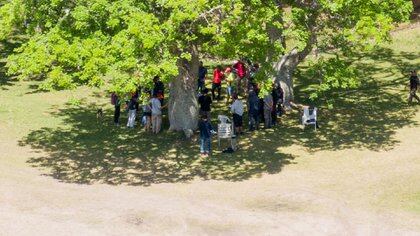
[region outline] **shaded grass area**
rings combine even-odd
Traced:
[[[7,90],[7,87],[13,85],[14,80],[9,77],[7,77],[6,72],[7,72],[7,68],[5,67],[6,63],[6,57],[14,50],[12,49],[16,46],[14,44],[6,41],[2,41],[4,42],[0,42],[0,90]]]
[[[22,140],[21,144],[30,144],[33,148],[45,151],[49,155],[38,158],[33,158],[29,162],[36,166],[51,169],[51,175],[55,178],[68,182],[84,183],[101,182],[112,184],[118,184],[125,183],[135,185],[149,185],[155,183],[168,183],[192,180],[196,177],[207,179],[218,179],[234,181],[242,180],[261,173],[278,173],[284,165],[292,163],[293,155],[279,153],[274,146],[269,144],[274,140],[261,138],[256,148],[249,144],[246,151],[239,152],[232,156],[217,154],[212,158],[200,158],[197,154],[197,144],[191,141],[183,140],[182,134],[165,131],[158,135],[147,134],[137,129],[130,130],[113,126],[110,122],[98,123],[93,116],[95,106],[83,107],[67,107],[51,115],[64,117],[64,122],[71,127],[68,129],[44,128],[30,133],[26,138]],[[261,149],[262,144],[265,148]]]
[[[98,122],[96,118],[96,109],[109,102],[106,94],[95,94],[96,102],[84,101],[78,106],[68,104],[48,109],[48,119],[60,119],[63,125],[44,125],[26,134],[20,141],[20,145],[28,145],[41,152],[41,156],[30,158],[29,163],[35,167],[40,168],[53,177],[65,182],[89,184],[96,182],[111,184],[148,185],[162,183],[184,182],[199,178],[232,181],[239,181],[262,175],[279,173],[286,165],[294,164],[297,156],[279,151],[282,147],[297,145],[313,152],[324,150],[363,149],[378,151],[392,149],[399,143],[394,137],[397,130],[405,126],[414,125],[413,118],[416,110],[405,102],[407,91],[402,88],[407,84],[405,70],[419,66],[419,56],[418,51],[411,52],[398,49],[382,48],[368,54],[360,54],[348,59],[354,61],[363,78],[363,83],[360,89],[349,91],[332,91],[328,96],[334,100],[334,109],[328,110],[322,100],[315,103],[320,109],[320,131],[314,132],[311,128],[303,131],[299,125],[301,112],[294,111],[282,118],[282,123],[274,128],[246,134],[239,141],[240,150],[232,154],[224,154],[216,150],[212,158],[201,158],[198,154],[198,140],[183,140],[182,134],[165,131],[158,135],[147,134],[139,129],[129,130],[123,127],[112,126],[112,112],[110,105],[106,105],[104,121]],[[297,76],[296,91],[298,101],[305,104],[309,103],[305,95],[310,93],[310,85],[317,81],[305,75],[305,68],[301,67]],[[212,117],[217,117],[217,114],[229,114],[224,101],[215,105]],[[43,93],[36,94],[26,91],[24,96],[39,96]],[[127,120],[123,115],[122,124]],[[216,148],[215,141],[212,148]]]
[[[418,125],[411,120],[417,111],[407,104],[408,90],[407,86],[409,71],[420,66],[420,52],[397,52],[389,48],[381,47],[369,53],[358,54],[346,59],[354,64],[362,79],[362,86],[355,90],[343,91],[332,91],[327,94],[328,99],[333,101],[333,109],[327,109],[323,99],[313,104],[320,108],[320,122],[322,127],[320,132],[312,135],[305,133],[305,139],[299,143],[313,150],[337,150],[345,148],[366,148],[377,151],[391,149],[399,142],[392,137],[398,129],[410,125]],[[307,104],[313,103],[307,98],[311,91],[310,86],[317,79],[308,77],[304,67],[298,73],[299,82],[295,89],[300,101]]]

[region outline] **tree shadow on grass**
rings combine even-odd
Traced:
[[[327,109],[326,102],[322,99],[313,104],[320,108],[319,117],[321,128],[318,132],[307,131],[298,133],[289,118],[283,130],[287,136],[296,141],[293,142],[304,146],[313,151],[324,150],[335,150],[351,148],[365,148],[376,151],[393,149],[399,141],[394,137],[398,129],[412,125],[419,125],[413,118],[417,110],[416,107],[407,105],[408,90],[401,89],[408,84],[407,72],[411,69],[419,66],[413,59],[418,58],[418,53],[401,52],[397,53],[390,49],[384,48],[379,48],[373,52],[356,55],[346,60],[352,61],[362,78],[362,86],[356,90],[342,91],[332,91],[325,95],[332,103],[334,109]],[[312,103],[303,95],[311,92],[308,85],[313,84],[315,80],[310,78],[303,70],[299,71],[299,84],[296,91],[299,100],[307,104]],[[291,114],[293,120],[299,120],[299,114]]]
[[[395,137],[396,132],[402,128],[411,125],[419,125],[413,120],[416,110],[406,105],[404,100],[398,95],[381,92],[377,94],[378,90],[365,90],[365,91],[347,95],[347,98],[340,101],[336,101],[336,107],[332,110],[320,108],[318,116],[320,127],[316,133],[313,127],[308,127],[303,131],[300,127],[296,127],[296,123],[300,118],[300,114],[295,113],[290,115],[285,122],[280,132],[284,133],[283,143],[302,145],[312,152],[324,150],[365,149],[374,151],[391,150],[400,142]],[[363,93],[369,97],[361,97]]]
[[[8,90],[7,86],[8,87],[12,86],[16,81],[16,79],[11,78],[6,75],[7,70],[6,66],[5,68],[6,63],[4,59],[0,59],[0,90]]]
[[[94,105],[87,107],[67,107],[52,115],[64,117],[64,123],[70,128],[44,128],[32,132],[19,143],[23,145],[28,145],[37,150],[41,150],[47,155],[40,157],[32,158],[28,161],[35,167],[44,168],[55,178],[65,182],[90,184],[95,182],[111,184],[148,185],[160,183],[169,183],[189,181],[196,178],[235,181],[241,181],[265,173],[271,174],[280,172],[284,165],[291,164],[294,157],[290,155],[279,153],[273,145],[268,145],[272,140],[261,141],[269,148],[263,151],[251,148],[245,152],[238,152],[232,155],[217,152],[213,157],[203,158],[198,155],[198,142],[183,140],[182,134],[164,131],[163,133],[156,135],[149,134],[136,128],[131,130],[124,127],[116,127],[111,124],[111,120],[107,120],[102,123],[98,123],[94,114]],[[111,117],[111,111],[105,112]]]
[[[7,78],[5,71],[4,62],[0,62],[0,89],[3,90],[8,90],[7,86],[9,86],[13,85],[12,81],[9,81],[11,80]]]
[[[53,177],[65,182],[90,184],[95,182],[111,184],[148,185],[160,183],[169,183],[190,181],[196,178],[235,181],[245,180],[265,173],[272,174],[279,173],[285,165],[294,164],[295,155],[280,153],[279,148],[294,145],[302,146],[310,152],[325,150],[366,149],[377,151],[393,149],[400,142],[394,137],[398,129],[411,125],[419,125],[412,120],[417,109],[406,104],[406,91],[395,89],[396,85],[403,83],[403,77],[400,70],[414,66],[410,61],[412,54],[396,54],[389,51],[381,54],[376,54],[372,60],[393,63],[393,69],[359,62],[357,66],[365,78],[360,89],[348,91],[333,91],[327,96],[333,100],[334,109],[327,109],[324,101],[319,101],[316,106],[320,108],[319,119],[321,128],[315,133],[312,128],[303,131],[300,125],[300,112],[293,112],[282,118],[282,124],[270,129],[247,134],[240,139],[240,150],[232,154],[223,154],[217,151],[212,158],[202,158],[198,155],[198,142],[185,141],[179,133],[164,132],[158,135],[151,135],[137,129],[132,130],[114,127],[110,119],[112,111],[107,110],[106,115],[110,118],[102,123],[98,123],[94,114],[97,106],[93,105],[80,107],[67,106],[52,115],[62,117],[66,127],[44,128],[32,132],[21,141],[21,145],[28,145],[46,155],[28,160],[33,166],[46,169]],[[315,80],[311,80],[301,71],[296,93],[300,102],[309,103],[302,94],[310,92],[306,88]],[[219,114],[227,114],[227,108],[222,104],[216,104],[212,116]],[[373,78],[376,73],[391,73],[383,80]]]
[[[2,40],[4,41],[0,41],[0,89],[3,90],[8,90],[8,88],[6,87],[12,86],[16,81],[16,79],[11,77],[7,76],[6,71],[7,73],[6,63],[6,59],[8,55],[10,55],[13,51],[13,49],[17,47],[20,43],[12,40],[13,41],[6,41]]]

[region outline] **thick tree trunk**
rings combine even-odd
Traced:
[[[283,102],[284,106],[288,109],[291,107],[290,102],[294,100],[293,83],[293,74],[296,68],[299,63],[299,55],[297,49],[293,49],[290,53],[283,56],[274,66],[276,73],[275,82],[280,84],[282,88],[284,93]]]
[[[195,53],[189,61],[182,59],[178,60],[177,64],[178,64],[179,75],[170,83],[170,94],[168,110],[171,131],[183,131],[188,137],[191,133],[191,131],[197,129],[198,123],[199,108],[198,107],[196,92],[196,79],[198,75],[198,71],[199,61],[198,57]]]
[[[317,42],[317,21],[318,15],[316,10],[320,7],[320,5],[317,0],[312,1],[295,1],[295,3],[301,7],[308,7],[312,9],[314,13],[308,16],[307,29],[310,33],[310,36],[307,40],[305,48],[300,52],[296,47],[289,53],[281,57],[273,66],[276,73],[275,82],[280,84],[284,92],[284,96],[283,101],[286,109],[291,109],[291,103],[294,99],[293,84],[293,76],[294,72],[299,64],[310,54]],[[270,38],[272,42],[280,40],[283,45],[283,48],[286,48],[286,41],[282,31],[276,28],[269,30]],[[269,61],[271,61],[273,55],[268,54]],[[281,1],[279,1],[279,7],[282,7]]]

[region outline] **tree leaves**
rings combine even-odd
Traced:
[[[301,51],[317,48],[320,53],[333,50],[348,53],[354,50],[367,50],[384,41],[389,40],[388,34],[394,23],[407,20],[412,7],[411,0],[323,0],[313,1],[217,0],[120,0],[116,1],[104,0],[78,0],[74,1],[52,0],[10,0],[0,7],[0,39],[6,39],[14,33],[22,33],[31,37],[8,59],[9,74],[17,75],[21,79],[41,78],[46,80],[44,88],[49,89],[73,88],[78,85],[105,86],[110,90],[122,93],[133,91],[139,86],[151,86],[153,77],[159,74],[166,83],[178,74],[177,61],[183,59],[190,60],[194,47],[201,56],[223,59],[245,57],[263,64],[261,82],[270,81],[274,74],[271,65],[289,50],[296,48]],[[337,87],[347,88],[354,85],[350,77],[347,82],[332,79],[348,73],[338,61],[321,61],[315,68],[324,68],[324,81],[319,91]],[[336,67],[337,71],[333,73],[332,67]]]
[[[21,15],[23,15],[24,10],[24,6],[25,6],[22,0],[16,0],[14,1],[8,1],[3,5],[0,8],[0,40],[4,40],[8,38],[13,32],[15,27],[24,24],[22,20]]]
[[[342,89],[346,90],[351,89],[355,89],[359,87],[361,83],[361,79],[358,72],[356,70],[350,63],[340,59],[341,58],[337,55],[334,57],[326,59],[322,58],[315,62],[311,62],[309,66],[310,68],[307,73],[309,77],[319,81],[314,92],[310,94],[310,100],[318,100],[321,96],[325,96],[327,92]]]

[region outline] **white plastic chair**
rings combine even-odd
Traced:
[[[317,108],[309,109],[309,107],[304,107],[302,119],[303,130],[304,129],[306,125],[314,125],[316,132],[317,126]],[[312,109],[312,115],[310,112]]]
[[[217,131],[218,137],[218,146],[220,150],[221,139],[230,139],[231,141],[231,145],[232,147],[233,129],[233,125],[228,117],[223,115],[219,115],[217,119],[221,122],[218,125],[218,133]]]
[[[229,122],[230,124],[231,120],[226,116],[224,115],[220,115],[219,114],[218,119],[221,123],[221,124],[225,124]]]

